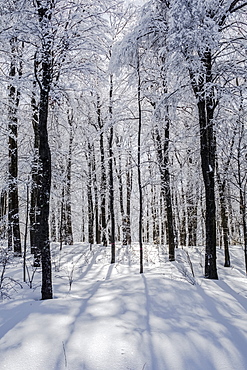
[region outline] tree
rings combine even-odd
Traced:
[[[11,80],[9,86],[9,118],[8,122],[9,136],[8,144],[9,152],[9,163],[8,170],[9,174],[8,197],[8,247],[11,251],[13,245],[14,252],[17,256],[21,256],[21,243],[19,219],[19,206],[18,183],[18,145],[17,141],[18,133],[18,118],[17,113],[20,100],[20,87],[15,84],[14,80],[20,78],[22,74],[22,69],[21,54],[23,45],[18,40],[16,36],[12,36],[10,41],[11,53],[10,51],[11,58],[9,75]]]
[[[140,59],[139,52],[137,49],[136,69],[138,81],[137,84],[137,94],[138,116],[138,129],[137,152],[137,166],[138,180],[139,202],[139,240],[140,260],[140,273],[143,273],[143,194],[141,174],[141,144],[142,122],[142,117],[141,94],[141,84],[140,63]]]
[[[161,1],[153,4],[149,13],[149,20],[145,11],[141,24],[142,30],[142,34],[141,38],[143,43],[144,53],[148,55],[149,48],[151,51],[151,55],[147,61],[153,57],[156,65],[152,68],[156,69],[154,88],[148,89],[147,93],[147,97],[154,109],[153,113],[154,121],[153,137],[157,156],[158,167],[160,172],[161,195],[165,202],[167,221],[167,228],[169,251],[169,261],[175,261],[175,236],[172,197],[170,178],[169,146],[170,142],[170,130],[171,122],[169,110],[169,100],[167,70],[167,39],[168,33],[167,6],[166,2]],[[158,55],[159,49],[162,44],[162,56]],[[147,82],[150,78],[147,72]]]
[[[73,243],[72,219],[71,200],[71,179],[72,157],[72,148],[74,136],[73,133],[73,124],[74,118],[73,111],[69,112],[69,109],[67,112],[68,123],[69,125],[69,139],[68,152],[66,168],[65,175],[66,173],[65,188],[65,235],[64,239],[66,244],[72,245]]]
[[[38,228],[38,212],[37,205],[39,194],[39,190],[38,181],[40,174],[39,157],[38,155],[40,143],[39,132],[38,101],[37,103],[38,98],[36,95],[36,88],[37,82],[35,79],[33,82],[33,88],[31,100],[32,116],[32,123],[34,135],[33,152],[33,156],[31,166],[31,183],[30,206],[29,216],[30,220],[30,241],[31,253],[34,254],[34,266],[39,268],[40,264],[40,251],[38,247]],[[34,70],[36,71],[38,67],[38,63],[35,57],[34,59]]]
[[[108,145],[109,145],[109,209],[111,225],[110,229],[110,233],[111,255],[111,263],[115,263],[115,252],[116,254],[115,247],[115,223],[114,200],[114,190],[113,167],[113,137],[114,139],[113,123],[112,119],[113,111],[112,101],[113,97],[113,78],[112,73],[109,78],[110,78],[109,101],[109,113],[110,129]]]
[[[239,203],[243,236],[244,251],[245,269],[247,275],[247,202],[246,198],[247,190],[247,183],[246,162],[247,158],[246,147],[246,134],[244,108],[244,103],[243,105],[244,100],[243,95],[242,86],[239,86],[239,82],[237,78],[236,84],[239,89],[240,100],[239,109],[237,120],[238,128],[238,136],[235,162],[237,166],[237,170],[235,176],[237,185],[239,192]]]
[[[42,294],[42,299],[49,299],[53,298],[52,287],[51,257],[50,252],[49,229],[49,210],[50,200],[51,178],[51,156],[48,138],[48,132],[47,127],[48,123],[49,97],[52,81],[52,67],[53,63],[52,58],[52,31],[51,22],[55,4],[54,0],[47,0],[45,1],[37,1],[36,5],[41,34],[41,38],[42,42],[41,49],[42,56],[40,78],[38,76],[38,80],[40,91],[38,121],[39,140],[38,161],[40,168],[37,184],[39,188],[39,195],[37,201],[38,216],[37,231],[37,238],[38,247],[41,251],[42,273],[42,286],[41,290]]]
[[[219,40],[224,29],[228,26],[227,22],[231,15],[240,10],[247,5],[243,0],[235,0],[229,3],[228,1],[221,1],[205,3],[199,3],[192,0],[187,3],[179,1],[167,3],[170,10],[170,15],[173,22],[173,26],[171,30],[171,42],[175,41],[174,47],[179,48],[186,61],[190,80],[196,101],[198,112],[198,117],[200,129],[200,143],[201,165],[204,183],[206,208],[206,220],[205,218],[206,232],[205,267],[205,277],[212,279],[217,279],[216,252],[216,216],[215,193],[215,173],[216,155],[215,120],[215,111],[218,104],[218,98],[216,84],[216,76],[214,68],[217,56],[219,59],[220,45]]]
[[[106,178],[105,157],[104,138],[104,133],[103,128],[104,124],[102,120],[101,113],[100,97],[97,94],[97,128],[99,129],[100,133],[99,145],[100,147],[100,166],[101,170],[100,193],[100,221],[101,239],[102,245],[105,246],[107,245],[106,230],[106,189],[107,185]]]

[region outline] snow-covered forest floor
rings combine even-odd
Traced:
[[[52,248],[54,300],[40,301],[40,285],[41,273],[38,269],[34,275],[31,290],[28,284],[22,282],[22,260],[14,258],[9,262],[3,283],[2,298],[0,305],[0,368],[10,370],[97,370],[242,370],[247,369],[247,282],[244,269],[243,252],[240,246],[231,247],[232,268],[223,268],[223,250],[218,250],[218,281],[211,281],[203,279],[203,266],[204,252],[202,247],[176,250],[177,261],[171,263],[167,260],[167,250],[150,246],[145,246],[144,256],[145,260],[144,274],[139,274],[138,260],[139,256],[138,246],[117,248],[117,264],[110,265],[110,248],[93,246],[92,251],[85,245],[65,246],[60,253],[58,245],[53,244]],[[32,273],[31,265],[28,261],[30,280]],[[19,282],[22,286],[7,278],[8,276]],[[189,260],[191,260],[195,279],[193,275]]]

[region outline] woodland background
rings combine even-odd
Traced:
[[[111,247],[111,262],[115,263],[115,242],[125,246],[138,241],[140,248],[140,272],[143,271],[143,243],[169,246],[169,260],[174,260],[176,246],[205,246],[205,276],[217,280],[216,248],[223,248],[225,252],[225,267],[231,266],[229,246],[239,245],[243,246],[243,259],[247,260],[247,202],[246,62],[246,2],[242,0],[197,0],[149,1],[142,8],[122,1],[45,0],[35,1],[6,1],[0,5],[0,78],[1,94],[0,105],[1,177],[0,231],[3,265],[11,251],[25,259],[30,250],[34,256],[34,266],[42,265],[42,299],[52,298],[52,286],[50,252],[50,241],[71,246],[74,241]]]

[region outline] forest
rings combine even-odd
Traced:
[[[247,284],[247,127],[247,1],[241,0],[0,0],[0,256],[0,368],[10,370],[245,370],[247,366]]]
[[[2,265],[10,254],[25,261],[27,254],[33,253],[33,266],[42,268],[42,299],[52,298],[52,281],[50,243],[56,242],[62,247],[78,242],[109,247],[111,251],[110,263],[115,263],[116,243],[126,246],[138,241],[140,254],[140,273],[143,273],[143,244],[168,246],[169,261],[175,261],[176,247],[205,246],[205,278],[218,279],[216,256],[217,247],[224,250],[224,267],[231,267],[229,248],[241,244],[247,272],[247,201],[246,62],[246,2],[242,0],[172,0],[152,0],[141,6],[121,1],[46,0],[34,1],[6,1],[0,5],[1,115],[1,184],[0,224]]]

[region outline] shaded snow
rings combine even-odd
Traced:
[[[178,262],[169,263],[165,254],[155,248],[146,249],[144,274],[138,274],[138,251],[134,248],[119,250],[116,265],[108,265],[109,249],[95,248],[91,253],[86,246],[65,247],[61,255],[54,249],[53,253],[54,275],[54,300],[40,301],[39,272],[35,274],[34,289],[29,289],[27,285],[11,294],[13,298],[0,303],[0,347],[1,369],[14,370],[83,370],[194,370],[243,370],[247,368],[247,301],[246,297],[247,287],[242,261],[238,262],[239,258],[243,259],[242,250],[235,246],[232,254],[233,268],[222,268],[222,251],[219,251],[219,281],[210,281],[202,278],[202,255],[200,247],[189,251],[196,277],[197,285],[192,285],[193,280],[184,250],[177,251]],[[15,262],[7,270],[21,279],[21,265]],[[69,280],[73,280],[70,291]]]

